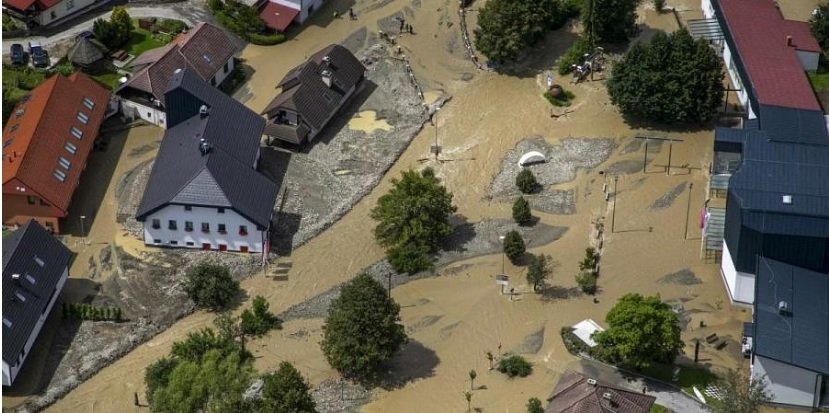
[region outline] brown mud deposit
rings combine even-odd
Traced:
[[[541,228],[567,227],[556,242],[531,247],[531,252],[549,254],[560,263],[543,294],[534,294],[524,280],[526,267],[504,263],[515,294],[502,296],[493,276],[502,270],[500,249],[437,268],[437,275],[414,279],[393,289],[392,295],[401,306],[402,323],[410,328],[412,342],[389,364],[385,379],[390,385],[367,392],[353,390],[358,402],[338,409],[338,374],[327,365],[319,348],[323,322],[316,307],[298,312],[284,327],[250,343],[258,371],[271,371],[284,359],[293,362],[318,390],[317,400],[327,400],[324,411],[357,410],[371,412],[463,411],[467,406],[461,392],[469,388],[468,371],[474,368],[484,390],[475,390],[472,405],[493,412],[521,410],[529,397],[546,397],[562,372],[577,360],[563,348],[558,331],[588,317],[604,325],[604,316],[618,298],[627,293],[657,294],[680,307],[686,326],[681,335],[687,344],[681,363],[692,363],[686,356],[693,353],[692,340],[711,334],[737,338],[750,312],[729,305],[716,264],[699,259],[699,233],[694,218],[705,200],[704,189],[712,142],[712,131],[642,131],[629,127],[610,103],[602,81],[569,84],[569,76],[560,80],[576,95],[571,114],[555,119],[549,117],[549,104],[540,96],[539,77],[575,39],[572,27],[549,34],[511,76],[475,70],[458,41],[457,2],[446,0],[385,0],[381,2],[358,0],[353,6],[359,20],[330,19],[334,8],[346,3],[331,1],[290,41],[275,47],[247,46],[242,56],[256,71],[242,90],[248,106],[259,111],[275,96],[274,85],[283,74],[322,46],[348,38],[354,48],[376,43],[377,21],[402,12],[417,34],[395,36],[424,90],[442,90],[454,99],[435,116],[437,127],[428,125],[412,140],[378,185],[337,222],[242,284],[248,296],[263,295],[278,314],[331,290],[382,259],[384,253],[372,238],[369,211],[389,188],[388,179],[409,168],[433,167],[453,194],[460,213],[469,222],[511,219],[511,199],[491,199],[493,183],[512,152],[526,137],[539,136],[548,147],[565,148],[569,138],[612,142],[607,154],[589,154],[593,166],[562,173],[565,183],[549,182],[550,189],[573,192],[574,213],[553,215],[536,210]],[[137,412],[147,410],[133,406],[133,393],[138,392],[144,404],[144,368],[169,352],[172,342],[183,339],[187,333],[211,324],[212,315],[196,311],[100,371],[47,409],[54,412],[100,411]],[[595,220],[606,223],[598,301],[576,293],[575,275]],[[645,149],[632,138],[646,132],[684,140],[673,145],[672,165],[689,165],[666,175],[667,151],[650,148],[647,174],[626,163],[613,190],[617,195],[614,203],[605,202],[603,186],[614,182],[598,172],[618,162],[642,160]],[[96,219],[91,228],[92,246],[82,247],[75,266],[85,270],[90,256],[99,256],[98,242],[115,242],[131,254],[141,249],[115,223],[115,196],[107,198],[97,215],[113,219]],[[531,377],[510,381],[498,373],[489,372],[485,353],[518,349],[527,341],[539,350],[524,356],[535,365]],[[730,343],[723,351],[706,345],[701,350],[701,364],[716,369],[746,365]],[[678,28],[673,14],[641,10],[643,37]],[[649,210],[651,203],[686,181],[694,187],[661,210]],[[678,0],[668,6],[682,7],[680,18],[698,18],[698,1]],[[688,268],[699,283],[659,282],[666,275]],[[152,155],[119,162],[113,181]],[[499,194],[507,198],[513,180],[504,174]],[[436,139],[443,150],[438,160],[428,151]],[[612,203],[615,207],[615,231],[609,231]],[[692,215],[687,218],[685,196],[690,196]],[[389,119],[380,106],[374,108],[379,118]],[[327,175],[339,161],[324,165]],[[686,219],[690,220],[687,240],[683,233]],[[477,13],[467,13],[472,28]],[[73,277],[83,278],[83,271],[73,269]]]

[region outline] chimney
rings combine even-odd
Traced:
[[[199,110],[200,117],[203,118],[207,117],[209,113],[209,109],[207,105],[201,105],[200,109]]]
[[[791,35],[788,35],[786,38],[787,46],[789,47],[793,47],[793,39]]]
[[[792,204],[793,200],[793,199],[792,195],[783,195],[782,200],[783,204]]]
[[[589,378],[587,380],[588,385],[595,387],[597,385],[597,381],[595,379]]]
[[[16,274],[12,274],[12,278],[14,281],[18,281],[20,278],[20,274],[18,273],[14,273]]]
[[[325,69],[321,72],[323,82],[329,87],[331,87],[331,73],[329,70]]]
[[[789,312],[789,307],[787,302],[785,301],[780,301],[778,304],[778,313],[781,315],[787,315]]]

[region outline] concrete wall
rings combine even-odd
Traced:
[[[248,252],[262,252],[264,231],[257,231],[256,225],[245,218],[230,208],[225,208],[223,213],[219,213],[217,208],[212,207],[192,206],[192,210],[187,211],[183,205],[169,205],[147,216],[144,222],[144,238],[145,244],[150,245],[203,249],[203,244],[210,244],[210,249],[218,250],[220,245],[225,245],[229,251],[239,251],[244,247],[248,247]],[[193,221],[193,231],[185,231],[185,221]],[[247,235],[239,235],[239,225],[247,225]],[[225,224],[227,233],[221,235],[218,230],[218,224]],[[170,220],[176,220],[177,230],[170,230],[168,226]],[[210,224],[209,233],[202,232],[202,223]],[[161,228],[152,228],[153,219],[159,219]]]
[[[721,264],[721,273],[730,299],[732,303],[745,304],[753,304],[754,300],[755,284],[755,275],[753,274],[737,271],[733,262],[727,243],[723,240],[723,250]]]
[[[3,365],[3,386],[11,385],[29,354],[32,347],[41,329],[52,309],[68,277],[68,268],[65,268],[56,286],[54,291],[51,295],[51,299],[42,312],[31,333],[18,360],[17,364],[9,367],[4,360]]]
[[[228,77],[235,67],[235,58],[231,57],[226,64],[226,65],[219,69],[212,79],[208,81],[212,85],[217,87],[222,84],[223,81]],[[225,67],[227,68],[225,71]]]
[[[819,63],[819,58],[820,54],[812,52],[804,51],[797,51],[797,55],[805,71],[817,71]]]
[[[759,379],[764,377],[768,385],[767,389],[772,396],[772,401],[776,403],[814,408],[817,404],[820,374],[785,363],[755,355],[752,367],[752,379]]]
[[[152,124],[166,129],[166,115],[163,109],[159,107],[150,107],[130,100],[122,99],[121,106],[121,111],[124,116],[131,119],[137,119],[139,118]]]
[[[62,0],[54,6],[41,12],[37,17],[37,21],[40,25],[45,26],[81,10],[94,3],[96,0]]]
[[[271,0],[279,4],[284,5],[291,8],[300,10],[300,12],[293,22],[300,24],[304,23],[311,15],[320,9],[320,7],[324,4],[325,0]]]

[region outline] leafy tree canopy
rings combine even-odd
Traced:
[[[260,411],[265,412],[310,413],[316,413],[316,404],[310,392],[310,388],[307,382],[296,368],[290,362],[282,362],[276,371],[263,377],[264,383]]]
[[[244,310],[240,317],[240,327],[243,334],[260,337],[272,329],[280,327],[280,320],[274,314],[269,311],[269,305],[265,298],[261,296],[256,296],[253,300],[251,309]]]
[[[608,329],[592,336],[598,345],[599,355],[610,362],[630,366],[641,369],[646,368],[652,363],[671,364],[682,351],[684,344],[681,339],[677,316],[670,306],[661,301],[659,296],[644,297],[638,294],[633,293],[624,295],[607,315]]]
[[[767,382],[764,377],[760,378],[756,377],[750,380],[745,370],[728,370],[723,378],[719,381],[718,386],[723,397],[718,403],[711,403],[707,405],[708,409],[714,413],[757,413],[762,405],[771,401],[771,397],[767,389]]]
[[[411,273],[428,268],[428,253],[434,252],[438,247],[442,238],[451,233],[452,229],[448,219],[457,209],[452,203],[452,196],[440,182],[430,167],[420,172],[411,170],[403,172],[401,179],[391,179],[392,189],[386,194],[380,197],[377,205],[371,212],[371,216],[377,223],[374,232],[376,240],[386,248],[391,262],[397,271]]]
[[[624,42],[637,33],[636,21],[637,17],[636,9],[640,0],[586,0],[583,9],[582,18],[584,29],[589,41],[594,45],[601,42]]]
[[[514,203],[512,209],[512,213],[514,221],[520,225],[526,225],[532,222],[531,208],[528,201],[521,195]]]
[[[321,347],[330,365],[347,377],[367,379],[372,377],[381,363],[391,358],[407,340],[403,325],[400,324],[399,305],[389,298],[386,291],[380,283],[366,274],[361,274],[342,287],[340,294],[331,304],[326,322],[323,327],[324,335]]]
[[[710,119],[723,100],[723,75],[719,58],[705,40],[695,41],[685,28],[669,35],[659,32],[648,42],[638,42],[631,47],[620,62],[615,65],[607,85],[611,100],[624,115],[654,122],[674,123],[702,122]]]
[[[238,281],[234,280],[226,266],[213,264],[202,262],[189,270],[186,275],[185,290],[190,297],[195,302],[197,307],[210,309],[216,311],[224,309],[239,292],[239,285]]]
[[[511,262],[514,263],[526,252],[526,247],[523,239],[518,231],[510,231],[505,236],[503,243],[503,249],[504,253]]]
[[[541,254],[537,255],[532,255],[528,268],[526,278],[527,276],[527,282],[533,287],[533,291],[537,291],[538,287],[542,285],[552,274],[555,263],[549,255]]]
[[[829,53],[829,2],[824,1],[823,3],[819,5],[816,13],[812,17],[810,21],[811,32],[820,45],[824,53]]]

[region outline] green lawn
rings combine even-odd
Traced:
[[[110,88],[110,89],[114,89],[118,84],[118,79],[123,76],[115,72],[107,72],[91,76],[100,83]]]
[[[829,89],[829,71],[821,73],[809,73],[808,75],[812,86],[816,92],[820,92]]]
[[[654,404],[650,410],[650,413],[670,413],[671,411],[667,408],[663,406],[656,404]]]
[[[123,48],[126,52],[134,56],[138,56],[148,50],[163,46],[172,40],[170,36],[164,35],[154,35],[150,32],[144,29],[139,28],[136,23],[136,27],[132,32],[129,40]]]
[[[707,370],[699,368],[693,368],[684,366],[680,366],[679,378],[678,382],[673,382],[673,371],[676,366],[670,365],[654,365],[642,371],[642,374],[679,386],[686,392],[693,395],[693,387],[696,386],[701,392],[705,389],[707,385],[716,381],[716,376]]]

